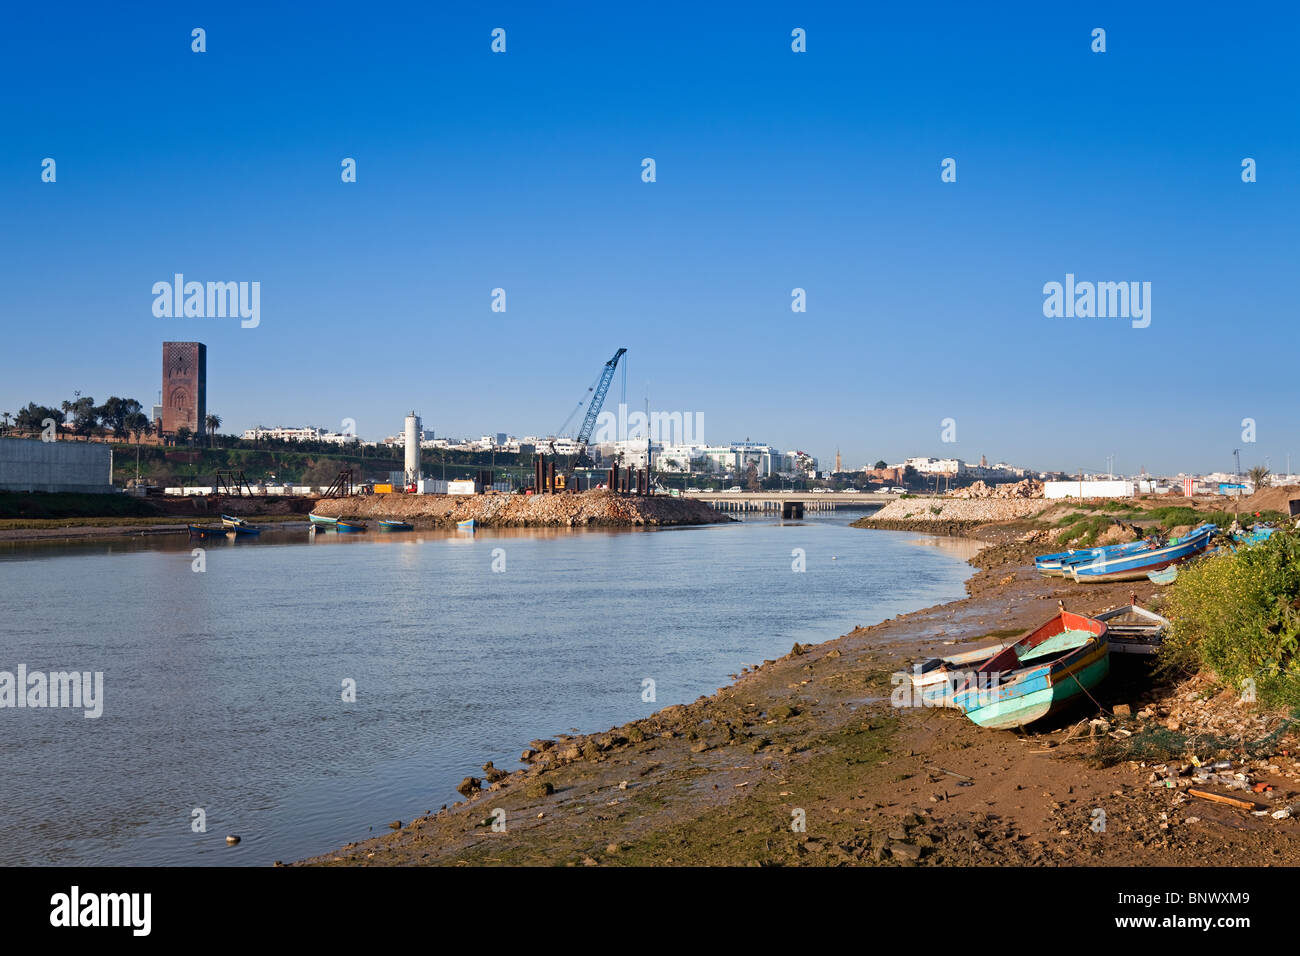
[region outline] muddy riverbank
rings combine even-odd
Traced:
[[[756,664],[715,694],[600,733],[521,742],[521,768],[465,767],[464,800],[410,821],[374,821],[392,832],[304,862],[319,865],[1152,865],[1300,865],[1300,824],[1188,796],[1186,782],[1153,787],[1151,778],[1192,766],[1186,761],[1230,758],[1250,780],[1268,781],[1274,789],[1246,795],[1262,810],[1274,811],[1296,800],[1300,784],[1295,735],[1276,714],[1257,714],[1203,679],[1160,680],[1141,661],[1119,660],[1094,700],[1025,733],[982,731],[956,711],[891,707],[896,676],[918,658],[1013,636],[1049,618],[1059,602],[1083,614],[1154,595],[1154,585],[1082,585],[1038,578],[1026,561],[1034,542],[1003,527],[990,532],[999,543],[979,553],[965,599],[915,612]]]

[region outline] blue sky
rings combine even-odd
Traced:
[[[259,423],[338,426],[351,417],[367,439],[397,432],[412,406],[440,436],[554,431],[617,347],[628,347],[628,404],[703,413],[708,441],[751,438],[853,464],[918,454],[1000,458],[1043,468],[1147,470],[1216,470],[1241,461],[1300,466],[1295,359],[1298,129],[1296,8],[1265,3],[1235,15],[1207,5],[1016,4],[990,11],[969,5],[658,4],[614,9],[604,5],[367,5],[143,4],[14,8],[0,37],[0,284],[0,410],[84,394],[156,400],[163,339],[200,340],[209,346],[208,403],[233,431]],[[1152,323],[1043,317],[1043,285],[1069,273],[1081,280],[1151,282]],[[260,281],[262,321],[153,317],[151,286],[180,272],[197,281]],[[340,182],[342,158],[357,159],[358,182]],[[40,182],[42,158],[57,159],[57,183]],[[940,182],[942,158],[957,159],[957,183]],[[792,288],[807,289],[807,313],[790,312]],[[191,28],[207,30],[207,53],[191,53]],[[1258,183],[1241,182],[1242,158],[1258,161]],[[490,52],[492,28],[507,30],[507,53]],[[1242,444],[1241,419],[1256,419],[1258,442]],[[957,443],[940,442],[941,419],[955,418]],[[790,51],[792,28],[807,30],[807,53]],[[641,182],[642,157],[656,159],[657,182]],[[1092,28],[1107,30],[1105,54],[1090,51]],[[494,287],[506,289],[507,313],[489,310]]]

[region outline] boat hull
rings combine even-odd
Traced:
[[[1116,581],[1146,580],[1149,572],[1160,571],[1204,552],[1208,547],[1216,529],[1212,524],[1197,529],[1178,542],[1159,548],[1134,554],[1099,558],[1089,563],[1071,565],[1068,569],[1069,576],[1078,583],[1098,583]]]
[[[953,695],[953,705],[979,726],[995,729],[1011,729],[1027,725],[1060,711],[1091,691],[1109,672],[1109,644],[1106,624],[1098,620],[1064,611],[996,654],[977,669]]]
[[[379,530],[387,532],[392,532],[409,531],[413,530],[413,525],[404,522],[388,521],[379,521]]]
[[[338,525],[339,519],[335,517],[329,517],[317,515],[313,513],[309,513],[309,518],[312,523],[317,525],[332,526]]]

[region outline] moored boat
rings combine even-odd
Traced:
[[[1020,727],[1055,713],[1087,693],[1104,679],[1109,671],[1109,646],[1106,623],[1062,610],[1052,618],[984,662],[953,693],[953,704],[977,725],[997,729]]]
[[[350,522],[338,520],[334,523],[334,527],[340,532],[361,532],[367,530],[367,525],[360,522]]]
[[[1134,553],[1100,557],[1085,563],[1071,564],[1066,567],[1067,575],[1079,583],[1091,583],[1147,579],[1148,572],[1161,570],[1202,553],[1206,550],[1218,529],[1216,525],[1208,523],[1200,526],[1181,538],[1173,539],[1162,546]]]
[[[223,526],[230,528],[245,526],[247,523],[245,518],[223,514],[221,516]]]
[[[252,536],[261,535],[263,528],[250,525],[243,523],[240,524],[228,527],[228,530],[233,531],[236,536]]]
[[[339,518],[335,517],[330,517],[309,513],[308,517],[313,524],[318,525],[334,526],[339,522]]]
[[[229,529],[223,526],[203,526],[187,525],[190,537],[223,537],[228,533]]]
[[[378,523],[381,531],[409,531],[413,530],[413,525],[409,523],[395,520],[380,520]]]
[[[476,527],[475,519],[467,519],[469,520],[459,521],[456,524],[457,530],[463,530],[474,531]]]
[[[1092,616],[1106,624],[1111,653],[1150,656],[1156,654],[1170,625],[1170,621],[1162,616],[1137,605],[1135,596],[1131,603]]]

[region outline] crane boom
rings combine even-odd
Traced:
[[[585,453],[604,401],[620,359],[627,352],[626,348],[619,348],[612,358],[606,362],[591,400],[588,404],[587,412],[577,438],[577,451],[565,473],[566,481],[572,474],[579,460]]]

